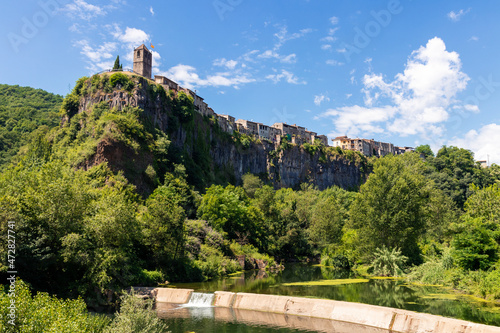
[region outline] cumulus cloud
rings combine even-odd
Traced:
[[[136,47],[144,43],[150,39],[150,35],[144,31],[140,29],[127,27],[124,32],[115,24],[112,34],[115,38],[122,42],[132,46]]]
[[[495,123],[494,123],[483,126],[478,130],[480,131],[470,130],[464,137],[451,139],[448,144],[469,149],[474,152],[475,160],[488,160],[492,163],[500,164],[500,151],[498,148],[498,142],[500,142],[500,125]]]
[[[153,7],[151,5],[150,10],[150,12],[153,17],[155,14]]]
[[[355,134],[361,131],[378,133],[383,128],[390,132],[404,136],[417,134],[425,138],[442,135],[444,130],[444,122],[448,119],[450,111],[457,106],[472,110],[478,107],[473,105],[463,106],[455,96],[466,88],[469,77],[461,71],[461,63],[458,53],[446,51],[445,43],[439,38],[435,37],[412,53],[403,72],[396,75],[394,79],[387,81],[382,74],[368,74],[363,77],[364,106],[349,106],[325,112],[321,117],[332,117],[336,127],[345,133],[349,132]]]
[[[330,101],[330,98],[329,98],[323,94],[319,94],[321,95],[315,95],[314,98],[314,104],[318,106],[320,106],[322,102],[326,102]]]
[[[455,22],[457,22],[466,14],[470,11],[470,8],[466,10],[461,9],[457,12],[453,11],[450,11],[447,15],[449,19]]]

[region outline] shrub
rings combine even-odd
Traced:
[[[120,86],[124,89],[128,91],[130,91],[134,88],[134,84],[132,80],[125,74],[119,72],[111,75],[109,81],[110,85],[114,88],[119,85]]]
[[[333,267],[337,269],[343,269],[348,270],[352,267],[351,266],[347,257],[343,254],[326,254],[321,257],[321,265],[325,266],[329,266]]]
[[[222,276],[236,272],[241,269],[240,268],[239,264],[234,260],[228,258],[223,255],[222,252],[217,249],[204,244],[202,244],[199,256],[199,259],[195,261],[196,266],[200,269],[205,279],[209,279]]]
[[[375,251],[374,258],[371,267],[375,275],[386,276],[400,276],[403,274],[402,267],[408,258],[400,253],[402,252],[398,248],[394,248],[390,250],[384,246],[381,248],[377,248]]]
[[[110,321],[107,317],[100,315],[93,315],[88,312],[86,305],[82,299],[70,300],[59,299],[46,293],[38,293],[33,297],[26,283],[19,279],[16,282],[16,301],[17,317],[15,321],[16,332],[28,333],[49,332],[67,333],[80,332],[103,332],[103,329],[108,325]],[[2,332],[8,332],[8,328],[13,326],[8,323],[9,318],[7,316],[9,310],[10,298],[7,293],[2,290],[0,293],[0,327],[3,327]]]
[[[143,300],[135,297],[132,290],[132,294],[127,294],[122,297],[120,311],[118,312],[110,326],[103,332],[108,333],[133,333],[137,332],[146,333],[167,333],[168,326],[159,319],[156,313],[153,309],[153,304],[152,300]]]

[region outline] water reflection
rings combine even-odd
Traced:
[[[203,311],[201,316],[196,308],[177,307],[179,305],[164,303],[159,303],[157,308],[158,316],[166,321],[169,326],[169,330],[174,333],[196,332],[197,333],[220,332],[246,332],[250,333],[261,332],[280,332],[284,333],[295,332],[309,332],[374,333],[389,333],[389,331],[375,328],[324,319],[286,315],[228,308],[212,308],[211,317],[207,316],[208,313]]]
[[[500,326],[500,305],[487,302],[478,302],[468,297],[459,295],[443,288],[408,285],[404,280],[388,280],[372,279],[365,283],[349,283],[338,285],[312,285],[284,286],[285,283],[291,283],[311,281],[360,278],[352,272],[340,271],[324,267],[301,265],[288,265],[283,272],[272,275],[263,274],[256,271],[246,272],[237,276],[202,283],[176,284],[178,288],[191,288],[197,291],[212,292],[218,290],[225,291],[258,293],[304,297],[304,296],[370,304],[410,310],[446,316],[491,325]]]

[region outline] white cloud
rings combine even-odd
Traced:
[[[106,13],[105,9],[96,5],[89,4],[83,0],[76,0],[71,3],[66,5],[62,10],[67,13],[70,17],[75,18],[79,18],[85,20],[89,20],[95,17],[105,15]]]
[[[326,64],[332,66],[341,66],[345,64],[343,63],[333,59],[328,59],[327,61],[326,59]]]
[[[327,36],[323,38],[320,40],[323,42],[334,42],[338,39],[336,38],[331,36]]]
[[[337,25],[339,22],[339,21],[338,17],[332,16],[334,17],[332,17],[329,19],[331,24],[333,25]]]
[[[447,15],[449,19],[455,22],[457,22],[466,14],[470,11],[470,8],[466,10],[460,9],[458,12],[450,11]]]
[[[332,45],[328,44],[323,44],[321,47],[322,50],[327,50],[332,48]]]
[[[329,36],[333,36],[340,28],[338,27],[334,27],[336,28],[331,28],[328,30],[328,34]]]
[[[488,160],[492,163],[500,164],[500,151],[498,148],[498,142],[500,142],[500,125],[493,123],[484,126],[477,131],[475,130],[471,130],[462,138],[455,138],[449,141],[448,144],[469,149],[474,152],[475,160]]]
[[[473,112],[477,107],[473,105],[463,105],[456,99],[456,95],[465,89],[469,78],[465,73],[461,72],[461,62],[457,52],[447,52],[445,44],[440,38],[435,37],[412,53],[403,72],[396,75],[394,80],[387,82],[382,74],[368,74],[363,77],[363,87],[362,91],[365,95],[365,106],[351,106],[325,112],[322,116],[331,116],[336,127],[344,132],[358,133],[360,131],[379,132],[383,125],[390,132],[399,134],[403,136],[418,134],[425,138],[442,135],[444,128],[444,122],[449,118],[449,110],[458,105]],[[371,124],[380,122],[384,124]]]
[[[215,66],[226,67],[229,69],[233,69],[237,66],[238,62],[239,61],[233,60],[227,60],[224,58],[220,58],[215,60],[214,59],[213,65]]]
[[[327,117],[335,117],[335,128],[340,133],[344,133],[355,136],[364,133],[383,133],[384,131],[382,126],[374,124],[387,121],[396,114],[397,110],[396,107],[389,106],[369,108],[355,105],[357,106],[350,106],[337,109],[329,109],[325,112],[314,119],[319,119]]]
[[[297,59],[296,54],[293,53],[286,56],[278,54],[276,51],[272,50],[267,50],[257,56],[257,58],[266,59],[272,59],[270,58],[276,59],[283,63],[287,63],[291,64],[292,63],[296,63]]]
[[[151,5],[150,10],[150,12],[153,17],[155,14],[153,7]]]
[[[115,31],[111,33],[115,38],[122,42],[127,44],[130,46],[135,47],[139,46],[149,40],[151,36],[141,29],[126,27],[125,32],[124,32],[116,25],[114,25]]]
[[[470,41],[477,41],[480,39],[476,36],[472,36],[469,40]]]
[[[312,32],[312,29],[309,28],[300,30],[300,31],[295,33],[289,34],[286,26],[282,26],[278,32],[273,35],[278,39],[278,40],[276,44],[274,46],[274,50],[277,50],[284,44],[288,41],[300,38]]]
[[[115,52],[117,49],[117,44],[112,42],[106,42],[101,45],[93,48],[87,40],[81,40],[73,44],[81,49],[80,53],[86,57],[86,61],[88,64],[87,68],[93,72],[97,72],[102,70],[111,69],[113,65],[115,55],[111,52]]]
[[[232,86],[237,89],[242,84],[250,83],[256,81],[245,74],[241,74],[228,72],[218,73],[213,75],[209,75],[205,78],[201,78],[196,72],[196,68],[188,65],[180,64],[171,68],[165,73],[160,73],[177,82],[182,86],[191,89],[204,86]]]
[[[318,95],[315,95],[314,98],[314,104],[318,106],[320,106],[322,102],[326,102],[330,101],[330,98],[322,94]]]
[[[306,84],[306,82],[304,81],[299,81],[298,77],[296,76],[292,73],[282,69],[281,73],[277,74],[271,74],[266,76],[266,79],[272,80],[275,83],[277,83],[284,79],[287,83],[294,84]]]

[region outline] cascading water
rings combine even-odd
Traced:
[[[181,305],[185,308],[189,308],[190,315],[194,318],[214,318],[214,312],[213,303],[215,294],[211,293],[207,293],[193,292],[190,299],[188,303]]]
[[[184,305],[184,307],[212,307],[213,302],[214,298],[214,294],[212,293],[207,293],[193,292],[189,301],[189,302]]]

